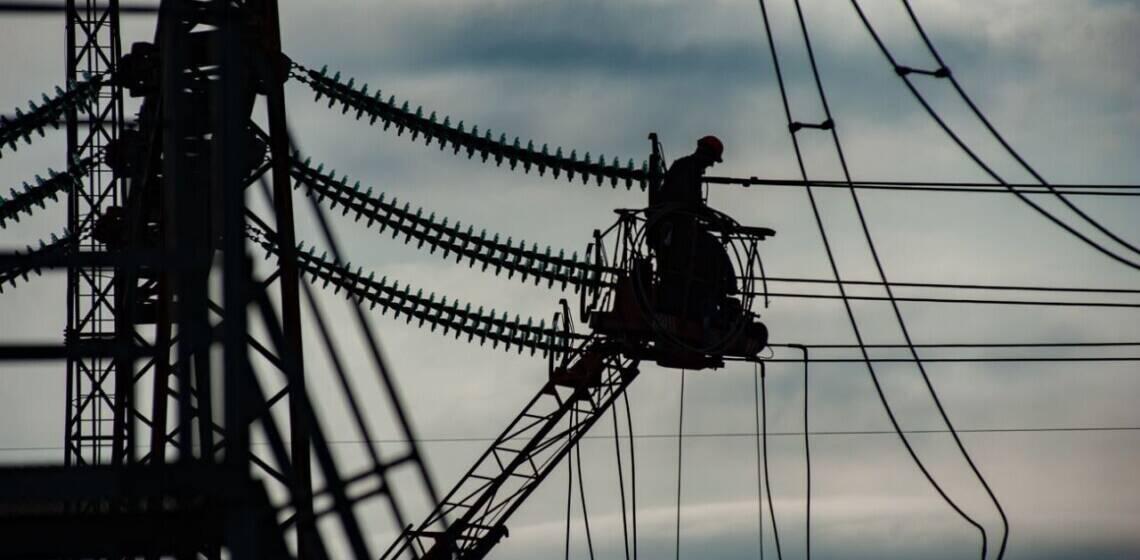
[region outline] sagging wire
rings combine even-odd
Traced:
[[[933,71],[919,71],[899,64],[884,43],[856,0],[850,0],[864,26],[884,56],[911,93],[932,119],[947,135],[979,168],[1027,205],[1052,222],[1099,252],[1131,268],[1140,269],[1140,263],[1122,256],[1090,238],[1030,199],[1026,194],[1011,186],[955,133],[912,83],[908,76],[913,73],[927,74],[940,78],[952,78],[951,72],[942,62],[920,26],[919,30],[935,58],[939,61],[940,69]],[[1028,165],[996,131],[956,81],[954,81],[955,88],[987,128],[1017,161],[1048,189],[1049,186],[1039,174]],[[1050,190],[1064,203],[1091,225],[1134,252],[1140,252],[1137,248],[1123,240],[1070,203],[1060,193]],[[917,20],[912,11],[912,20],[918,25]]]
[[[584,478],[582,469],[581,448],[580,442],[575,442],[575,459],[577,464],[578,478],[578,485],[584,525],[590,560],[595,559],[594,548],[592,542],[592,535],[589,520],[585,490]],[[575,426],[581,417],[579,411],[575,408],[573,412]]]
[[[623,391],[623,396],[626,413],[628,437],[629,437],[630,453],[631,492],[633,547],[633,560],[637,560],[638,556],[637,517],[636,471],[635,452],[635,437],[633,427],[631,410],[628,395],[628,391]]]
[[[1044,187],[1075,213],[1095,228],[1122,245],[1130,249],[1134,252],[1140,254],[1140,249],[1120,237],[1104,226],[1098,221],[1093,219],[1052,186],[1011,145],[989,120],[961,85],[945,63],[930,39],[911,6],[908,0],[901,0],[903,5],[929,51],[944,72],[946,77],[961,98],[990,133],[1017,162]]]
[[[791,347],[801,350],[803,354],[803,397],[804,401],[803,408],[803,430],[805,462],[805,552],[806,559],[810,560],[811,554],[811,510],[812,488],[810,442],[809,411],[809,365],[810,361],[808,347],[800,344],[792,344]]]
[[[766,366],[764,362],[756,362],[754,366],[754,409],[757,424],[758,486],[763,486],[763,492],[767,498],[769,512],[772,524],[773,534],[778,560],[782,560],[782,550],[779,538],[777,520],[771,493],[771,487],[768,462],[767,441],[766,388]],[[762,559],[764,554],[763,531],[763,494],[760,498],[760,554]],[[759,399],[755,398],[758,392]]]
[[[866,365],[880,401],[893,427],[916,466],[935,490],[950,507],[969,524],[979,531],[981,538],[981,557],[985,559],[987,547],[987,535],[985,529],[962,509],[945,491],[922,462],[898,422],[883,389],[866,348],[844,285],[823,223],[821,214],[808,178],[805,164],[796,133],[806,126],[793,120],[787,90],[781,70],[769,19],[764,0],[758,0],[765,30],[796,159],[802,178],[809,186],[806,190],[833,276],[837,283],[851,327],[863,354],[863,361]],[[850,176],[826,101],[799,0],[795,0],[796,9],[820,99],[827,117],[824,123],[806,127],[812,129],[831,130],[834,141],[846,178],[850,183]],[[879,262],[864,219],[863,229],[870,245],[875,261]],[[885,285],[886,280],[880,263],[879,271]],[[855,191],[851,189],[858,210],[858,200]]]
[[[617,407],[615,403],[611,408],[611,417],[613,422],[614,440],[619,488],[620,502],[622,513],[623,547],[626,559],[630,560],[629,531],[627,517],[626,490],[625,492],[624,476],[620,443],[620,436],[617,415]]]
[[[677,442],[677,452],[676,517],[675,558],[679,560],[680,556],[680,540],[682,491],[683,443],[684,433],[683,429],[684,411],[684,396],[685,378],[686,370],[681,368],[680,383],[679,408]]]

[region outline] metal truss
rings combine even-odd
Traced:
[[[99,158],[106,144],[119,137],[123,122],[122,90],[111,78],[121,55],[118,3],[95,0],[66,0],[66,77],[69,84],[87,80],[95,90],[88,104],[70,106],[66,112],[67,134],[67,162],[92,161],[68,196],[67,230],[72,233],[72,254],[92,254],[104,252],[105,247],[89,235],[92,223],[105,209],[119,204],[122,198],[122,184]],[[130,406],[126,380],[119,374],[115,359],[108,357],[77,357],[68,359],[66,381],[65,465],[88,465],[125,462],[135,443],[134,422],[129,422],[121,412]],[[77,266],[68,269],[66,345],[108,342],[116,337],[116,321],[120,304],[113,267]]]
[[[581,352],[573,365],[552,371],[551,378],[498,437],[418,528],[408,528],[382,558],[389,559],[422,556],[426,558],[484,558],[501,538],[507,535],[506,521],[570,451],[638,375],[638,361],[624,357],[619,349],[604,343],[595,343]],[[437,531],[431,528],[440,524],[446,528]]]

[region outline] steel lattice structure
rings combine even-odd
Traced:
[[[122,185],[102,160],[102,150],[108,143],[117,139],[123,126],[122,88],[112,78],[121,55],[120,23],[117,2],[97,2],[93,0],[66,0],[66,84],[89,82],[94,90],[89,102],[81,107],[70,106],[66,112],[67,161],[91,161],[92,165],[77,174],[76,188],[70,189],[67,200],[67,232],[87,231],[92,221],[110,207],[117,206],[123,198]],[[126,455],[135,449],[135,423],[127,420],[125,410],[131,406],[127,380],[121,376],[115,359],[106,357],[74,357],[67,360],[65,464],[124,464]],[[115,285],[115,270],[107,267],[72,267],[67,271],[67,344],[105,342],[116,338],[118,331],[116,324],[122,295]],[[76,236],[70,239],[74,253],[98,253],[104,251],[103,245],[89,236]]]

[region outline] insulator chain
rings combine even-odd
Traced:
[[[432,332],[440,328],[445,336],[452,332],[457,339],[466,333],[468,343],[477,340],[482,347],[489,340],[496,349],[501,343],[504,350],[510,351],[513,347],[520,353],[529,348],[531,355],[540,352],[544,357],[550,352],[567,352],[575,348],[585,335],[548,328],[544,319],[537,324],[529,317],[524,324],[517,314],[512,320],[505,311],[501,316],[493,309],[484,313],[484,306],[472,311],[470,303],[462,304],[457,300],[450,300],[445,296],[437,300],[434,292],[425,297],[422,289],[413,290],[412,286],[383,278],[376,280],[373,272],[366,275],[360,266],[354,273],[351,263],[341,264],[329,259],[327,253],[317,256],[313,247],[305,248],[302,242],[295,253],[299,271],[313,283],[327,289],[331,286],[335,293],[344,292],[345,297],[362,304],[366,301],[370,303],[370,308],[381,307],[382,314],[392,311],[395,318],[404,317],[407,323],[418,319],[418,328],[428,324]],[[249,238],[266,250],[266,259],[279,254],[279,246],[264,232],[252,227]]]
[[[512,170],[519,168],[528,173],[535,167],[541,177],[548,169],[556,179],[564,174],[571,182],[577,175],[585,185],[592,179],[600,186],[607,181],[615,189],[621,182],[628,190],[635,184],[642,190],[646,190],[649,173],[648,162],[644,161],[638,168],[630,158],[624,167],[616,157],[609,162],[604,154],[593,159],[588,151],[580,160],[577,150],[572,150],[566,156],[560,146],[551,154],[546,143],[538,150],[533,141],[528,141],[524,147],[517,136],[511,141],[502,133],[496,138],[489,128],[481,133],[478,125],[467,129],[463,121],[453,125],[449,116],[444,116],[441,122],[435,111],[426,116],[421,105],[413,111],[408,101],[399,104],[393,95],[384,101],[379,90],[369,94],[367,83],[356,89],[354,78],[342,84],[339,71],[331,77],[327,75],[327,66],[316,72],[295,63],[291,76],[305,83],[316,92],[316,101],[328,96],[330,109],[340,102],[342,115],[354,110],[357,120],[367,115],[371,124],[381,121],[385,130],[395,125],[398,136],[409,130],[413,142],[421,135],[428,146],[434,139],[442,150],[449,147],[457,155],[462,149],[470,160],[477,152],[484,163],[493,160],[496,166],[501,166],[505,160]]]
[[[577,251],[567,257],[563,248],[554,254],[548,245],[543,252],[534,242],[528,249],[525,240],[514,241],[510,236],[503,243],[497,233],[489,238],[485,228],[478,232],[469,224],[465,230],[461,222],[449,223],[447,216],[438,221],[434,212],[425,215],[422,207],[412,210],[409,203],[402,204],[394,197],[388,201],[384,193],[374,194],[372,187],[362,191],[358,181],[351,185],[347,176],[337,180],[335,171],[324,172],[322,164],[313,169],[308,158],[303,162],[295,158],[291,167],[296,187],[304,186],[309,196],[335,210],[339,207],[343,216],[352,213],[356,222],[365,219],[369,227],[377,226],[381,234],[390,228],[393,238],[403,235],[405,244],[415,241],[417,250],[427,245],[431,253],[441,250],[443,259],[454,254],[458,264],[466,259],[469,267],[481,262],[481,272],[492,268],[497,276],[505,269],[510,279],[517,273],[523,283],[533,277],[536,286],[545,280],[548,288],[558,284],[563,290],[569,285],[576,291],[584,286],[594,287],[612,283],[615,270],[579,259]]]
[[[93,157],[77,161],[70,169],[57,173],[48,168],[49,177],[45,179],[36,174],[34,186],[24,182],[21,190],[11,189],[8,199],[0,194],[0,228],[7,227],[8,221],[19,222],[21,214],[31,215],[36,207],[45,208],[47,200],[58,201],[59,193],[73,188],[84,174],[90,169],[95,161]]]
[[[37,246],[27,246],[24,251],[16,251],[16,255],[28,257],[45,256],[66,251],[72,240],[72,235],[66,232],[61,236],[52,233],[49,243],[40,239]],[[41,267],[34,264],[21,264],[0,269],[0,294],[4,289],[4,285],[15,286],[17,279],[27,280],[30,273],[35,273],[38,277],[41,273]]]
[[[99,77],[93,77],[79,83],[70,83],[66,91],[56,86],[55,96],[50,98],[45,94],[41,94],[42,105],[38,105],[33,101],[27,102],[31,111],[24,113],[20,108],[16,108],[12,119],[0,115],[0,156],[2,156],[2,147],[7,146],[15,152],[18,148],[18,142],[21,138],[29,145],[33,133],[37,133],[43,138],[45,125],[58,130],[60,120],[68,109],[88,106],[94,98],[100,82]]]

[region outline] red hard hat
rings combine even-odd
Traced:
[[[697,152],[709,156],[717,162],[722,162],[722,157],[724,149],[723,143],[716,136],[708,135],[699,139],[697,143]]]

